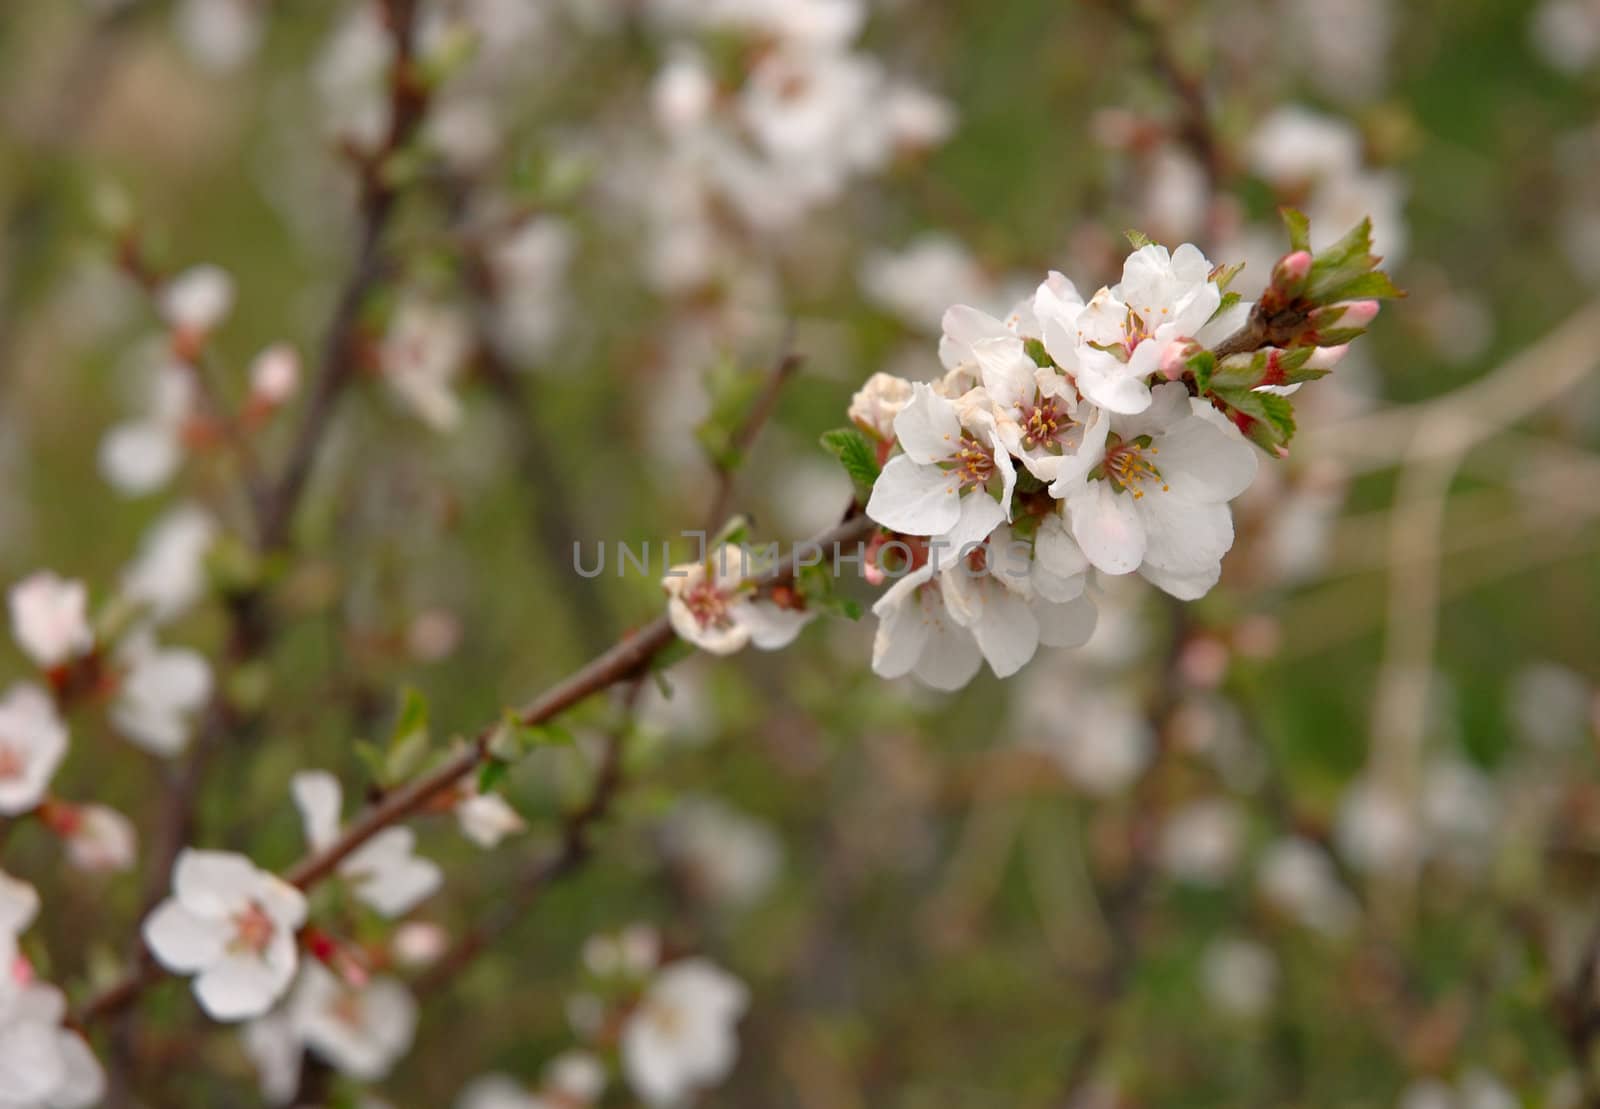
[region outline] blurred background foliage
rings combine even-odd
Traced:
[[[1345,792],[1366,763],[1385,626],[1394,469],[1352,475],[1324,566],[1284,580],[1252,573],[1245,526],[1221,588],[1190,611],[1182,633],[1226,649],[1220,675],[1164,663],[1172,622],[1152,592],[1115,590],[1117,611],[1146,646],[1110,669],[1042,655],[1022,677],[939,696],[869,674],[872,620],[820,622],[782,654],[690,660],[646,687],[627,753],[626,787],[585,871],[541,898],[491,951],[426,1003],[415,1050],[380,1091],[397,1106],[444,1106],[471,1076],[493,1068],[527,1076],[572,1041],[565,1012],[584,936],[643,920],[736,970],[755,992],[734,1077],[703,1105],[966,1107],[1080,1105],[1391,1106],[1419,1079],[1489,1072],[1524,1105],[1568,1104],[1574,1068],[1556,998],[1594,915],[1600,824],[1592,737],[1534,764],[1520,733],[1514,679],[1539,660],[1599,679],[1594,467],[1600,395],[1589,382],[1462,473],[1448,514],[1427,744],[1481,772],[1500,798],[1482,855],[1466,869],[1428,862],[1400,911],[1384,910],[1383,883],[1337,865],[1366,910],[1355,933],[1329,940],[1264,905],[1251,861],[1286,830],[1330,841]],[[953,233],[995,279],[1063,268],[1084,288],[1115,279],[1121,229],[1146,226],[1139,153],[1103,141],[1109,109],[1169,136],[1184,107],[1152,58],[1158,48],[1204,87],[1240,220],[1270,221],[1275,195],[1246,171],[1248,136],[1275,105],[1299,102],[1352,121],[1372,162],[1404,174],[1410,244],[1396,277],[1413,296],[1386,310],[1366,344],[1374,405],[1421,403],[1484,376],[1583,306],[1599,273],[1572,223],[1600,163],[1572,153],[1595,127],[1600,68],[1562,73],[1534,48],[1535,7],[1517,0],[1350,4],[1347,21],[1389,20],[1368,76],[1331,89],[1297,2],[1151,3],[1140,20],[1113,2],[939,0],[875,8],[864,44],[952,101],[960,120],[951,140],[816,215],[798,248],[775,262],[788,308],[714,344],[738,374],[759,375],[778,355],[787,322],[804,365],[738,477],[736,503],[765,538],[798,539],[834,519],[849,491],[815,444],[865,377],[909,351],[934,373],[934,342],[862,296],[853,273],[865,245],[899,247],[925,229]],[[666,370],[674,319],[699,309],[653,292],[639,275],[635,228],[579,187],[552,185],[574,149],[597,177],[643,102],[662,47],[637,27],[559,22],[497,105],[515,137],[490,173],[505,192],[567,219],[578,232],[565,333],[508,394],[469,374],[462,430],[436,435],[368,381],[347,397],[271,602],[286,630],[266,659],[231,679],[262,723],[226,746],[203,798],[195,840],[286,866],[303,848],[286,782],[307,765],[368,781],[355,742],[384,739],[406,685],[426,694],[440,745],[531,695],[661,607],[653,577],[577,577],[565,540],[658,542],[701,520],[711,473],[692,444],[701,409]],[[88,580],[103,598],[168,498],[125,499],[99,478],[95,445],[128,411],[127,352],[157,327],[137,288],[111,278],[103,213],[115,190],[161,269],[214,261],[235,275],[239,305],[214,346],[225,389],[242,398],[245,364],[265,344],[287,338],[314,360],[356,226],[340,158],[321,139],[308,73],[343,5],[274,0],[252,63],[213,74],[181,49],[164,2],[104,13],[72,1],[0,5],[0,565],[10,581],[42,565]],[[594,703],[571,717],[581,743],[519,763],[504,787],[533,828],[487,855],[428,817],[421,842],[450,877],[421,915],[457,929],[497,904],[590,778],[591,743],[620,720],[617,705]],[[1072,717],[1075,691],[1099,682],[1185,698],[1194,711],[1173,752],[1134,786],[1096,797],[1055,768],[1039,711]],[[5,842],[5,867],[42,885],[50,976],[79,990],[127,951],[140,883],[53,872],[46,835],[22,826]],[[253,1104],[253,1074],[232,1036],[204,1032],[185,989],[167,983],[142,1007],[134,1047],[158,1105]],[[715,797],[772,830],[782,854],[774,884],[749,906],[721,905],[665,859],[662,828],[683,796]],[[1116,894],[1171,814],[1197,798],[1222,799],[1240,822],[1220,878],[1196,883],[1158,872],[1126,913]],[[151,827],[167,767],[119,743],[92,713],[78,718],[61,791],[109,802]],[[442,204],[416,189],[393,231],[404,280],[451,294],[460,287]],[[1232,1012],[1207,977],[1217,942],[1243,937],[1277,967],[1263,1004]],[[184,492],[229,514],[229,464],[210,457],[185,470]],[[183,623],[177,638],[214,653],[224,625],[213,606]],[[1574,459],[1569,470],[1524,471],[1522,445],[1536,440]],[[261,453],[280,457],[291,419],[263,431]],[[1301,432],[1346,417],[1306,407]],[[450,649],[418,649],[420,620]]]

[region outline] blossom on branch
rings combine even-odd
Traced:
[[[306,918],[307,905],[302,892],[237,854],[186,848],[178,857],[173,874],[173,895],[157,906],[144,923],[142,934],[152,954],[172,973],[194,976],[194,994],[208,1015],[219,1021],[237,1021],[264,1014],[289,987],[299,963],[295,934]]]

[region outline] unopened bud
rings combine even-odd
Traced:
[[[1352,328],[1367,327],[1379,313],[1380,305],[1378,301],[1369,299],[1348,303],[1345,307],[1344,315],[1340,319],[1341,326]]]
[[[1304,281],[1309,275],[1313,262],[1312,254],[1304,250],[1292,252],[1280,260],[1277,267],[1276,279],[1281,275],[1282,280],[1294,282]]]
[[[1159,363],[1159,371],[1169,382],[1181,379],[1186,371],[1188,358],[1192,356],[1196,346],[1190,341],[1181,341],[1168,344],[1162,353]]]
[[[1311,369],[1330,370],[1341,361],[1351,348],[1349,343],[1331,347],[1316,348],[1306,362],[1306,367]]]
[[[300,377],[300,361],[297,352],[287,344],[276,344],[258,354],[249,368],[251,400],[262,407],[275,408],[288,401],[298,389]]]

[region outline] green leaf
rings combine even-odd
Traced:
[[[1286,445],[1295,432],[1292,403],[1289,398],[1271,393],[1262,393],[1242,388],[1214,388],[1213,393],[1234,411],[1246,417],[1241,430],[1257,444],[1270,451]]]
[[[1055,362],[1046,349],[1042,341],[1036,338],[1027,338],[1024,344],[1025,351],[1037,366],[1043,368],[1055,367]]]
[[[1129,229],[1124,231],[1125,237],[1135,251],[1142,249],[1146,246],[1151,245],[1152,240],[1147,236],[1141,232],[1135,229]]]
[[[1285,206],[1280,209],[1280,214],[1285,224],[1290,240],[1291,251],[1310,251],[1309,228],[1309,219],[1304,213],[1294,208]]]
[[[477,793],[488,793],[504,778],[509,769],[509,764],[497,758],[493,758],[486,762],[480,770],[477,781]]]
[[[706,387],[711,400],[710,414],[696,430],[696,438],[713,463],[721,470],[735,470],[743,460],[735,440],[749,413],[762,384],[762,375],[742,370],[732,359],[722,359],[707,374]]]
[[[1219,266],[1212,280],[1224,294],[1223,300],[1219,307],[1218,312],[1224,311],[1240,300],[1240,294],[1228,291],[1231,284],[1246,267],[1246,263],[1240,262],[1227,265]]]
[[[822,447],[839,460],[854,485],[858,499],[864,503],[869,497],[880,472],[875,449],[863,433],[854,428],[842,428],[825,432],[820,439]]]
[[[1193,373],[1198,391],[1202,395],[1210,391],[1214,375],[1217,368],[1217,360],[1213,352],[1203,350],[1188,359],[1186,364],[1189,370]]]
[[[1323,295],[1330,301],[1334,302],[1347,300],[1370,299],[1393,299],[1405,297],[1405,292],[1397,287],[1385,272],[1373,270],[1354,278],[1345,284],[1324,291]]]

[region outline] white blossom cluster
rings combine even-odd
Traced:
[[[728,239],[726,215],[734,215],[738,233],[768,240],[798,231],[809,214],[838,199],[855,179],[881,172],[898,154],[928,149],[942,142],[953,129],[953,111],[944,101],[915,85],[890,75],[880,60],[854,47],[868,14],[861,0],[719,0],[709,3],[655,0],[647,9],[667,45],[668,59],[656,76],[652,92],[654,113],[665,142],[658,163],[642,178],[649,187],[639,195],[653,229],[647,269],[663,289],[686,290],[704,285],[746,252]],[[731,66],[717,63],[725,55],[747,59]],[[728,42],[745,43],[745,49],[730,53]]]
[[[31,925],[39,910],[39,896],[31,885],[0,872],[0,1104],[43,1109],[82,1109],[100,1103],[106,1082],[100,1067],[81,1035],[62,1026],[66,1011],[66,1000],[58,989],[36,978],[31,964],[18,947],[21,934]]]

